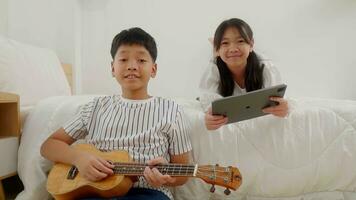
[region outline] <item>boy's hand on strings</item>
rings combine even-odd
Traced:
[[[283,117],[287,116],[289,108],[288,106],[288,102],[284,99],[280,97],[270,97],[270,100],[273,101],[278,102],[278,105],[274,106],[271,106],[263,109],[262,111],[265,113],[271,114],[276,116],[279,117]]]
[[[113,174],[113,171],[114,165],[113,165],[104,159],[88,153],[84,152],[80,152],[75,160],[74,164],[78,169],[82,176],[86,179],[90,181],[98,181],[108,176]]]
[[[167,162],[164,158],[160,157],[148,161],[148,164],[150,167],[147,166],[144,171],[144,176],[146,180],[151,186],[156,187],[160,187],[165,184],[168,183],[173,183],[177,180],[176,179],[166,174],[162,174],[158,169],[153,166],[161,164],[167,164]]]
[[[228,118],[226,116],[220,115],[213,115],[212,112],[212,108],[210,107],[206,113],[205,116],[205,124],[207,129],[210,130],[215,130],[219,128],[228,122]]]

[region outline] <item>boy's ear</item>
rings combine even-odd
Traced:
[[[157,63],[153,64],[151,74],[151,78],[154,78],[156,76],[157,70],[157,64],[155,64]]]
[[[111,71],[112,77],[115,77],[114,73],[113,60],[111,63]]]

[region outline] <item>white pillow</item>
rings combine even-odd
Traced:
[[[21,106],[33,106],[40,100],[52,96],[65,95],[69,95],[71,94],[69,85],[67,81],[58,58],[54,52],[49,49],[41,48],[22,43],[0,36],[0,91],[5,92],[12,92],[20,95],[20,102]]]

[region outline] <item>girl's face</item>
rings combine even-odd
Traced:
[[[246,66],[247,62],[247,58],[249,54],[253,49],[253,40],[250,41],[250,44],[246,41],[244,39],[240,34],[240,33],[237,29],[233,27],[230,27],[225,30],[225,32],[221,41],[220,47],[217,51],[217,55],[227,64],[228,68],[232,71],[237,68],[243,68]]]

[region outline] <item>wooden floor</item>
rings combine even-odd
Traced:
[[[23,190],[23,186],[21,181],[17,175],[9,178],[7,178],[3,180],[2,181],[3,188],[5,192],[5,199],[8,200],[14,200],[16,197],[18,193],[19,193]]]

